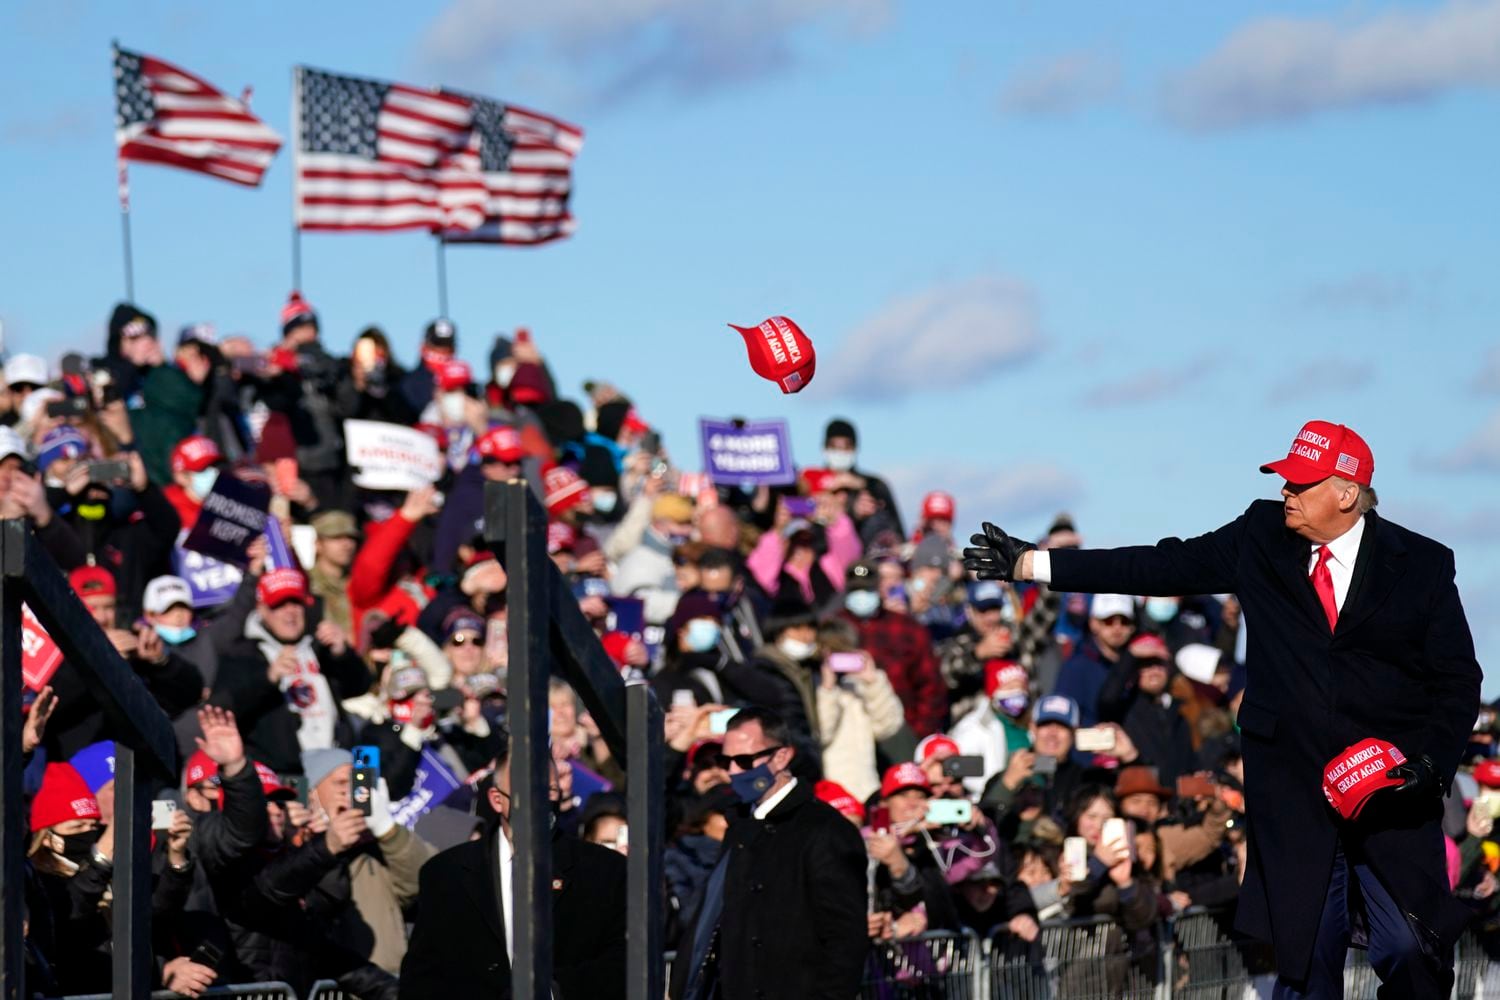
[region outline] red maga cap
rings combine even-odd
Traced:
[[[882,798],[886,798],[904,789],[913,788],[921,790],[931,795],[931,785],[921,766],[913,762],[902,762],[892,766],[885,772],[882,782],[880,792]]]
[[[182,439],[173,449],[170,460],[172,472],[196,472],[201,471],[223,460],[221,451],[213,440],[203,435],[194,434]]]
[[[436,370],[436,382],[439,390],[443,392],[461,390],[472,382],[472,371],[469,365],[462,361],[445,361]]]
[[[1261,473],[1275,473],[1293,485],[1313,484],[1335,475],[1368,487],[1371,483],[1374,464],[1372,452],[1364,440],[1354,431],[1345,425],[1315,420],[1306,423],[1294,439],[1284,459],[1261,466]]]
[[[477,442],[477,449],[482,459],[514,464],[519,463],[526,454],[520,433],[514,427],[499,425],[489,429]]]
[[[863,823],[865,813],[863,806],[851,793],[840,784],[827,780],[819,780],[814,787],[815,797],[827,804],[846,817],[852,817]]]
[[[297,601],[305,605],[311,603],[304,574],[300,570],[289,568],[281,568],[266,572],[261,578],[257,586],[257,595],[260,602],[273,608],[289,601]]]
[[[1013,660],[1001,659],[989,659],[983,666],[983,686],[987,697],[994,698],[997,693],[1002,691],[1026,694],[1029,684],[1029,675],[1023,665]]]
[[[955,520],[955,505],[953,497],[948,493],[940,491],[934,491],[927,494],[923,501],[921,512],[922,520],[927,521],[938,519]]]
[[[813,344],[793,321],[783,316],[773,316],[754,327],[742,327],[730,324],[745,340],[752,369],[760,376],[777,384],[784,394],[797,393],[813,379],[816,359]]]
[[[1403,779],[1390,773],[1397,767],[1405,763],[1406,759],[1403,753],[1389,742],[1369,737],[1349,746],[1325,765],[1323,791],[1331,806],[1346,820],[1356,819],[1371,796],[1382,789],[1403,784]]]

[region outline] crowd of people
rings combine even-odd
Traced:
[[[595,378],[572,400],[528,331],[495,337],[484,372],[458,360],[456,327],[440,318],[424,330],[413,367],[400,364],[395,339],[373,325],[347,341],[321,329],[314,307],[294,292],[268,349],[193,323],[169,343],[151,314],[127,302],[114,310],[100,357],[11,355],[0,400],[0,517],[26,519],[91,614],[173,723],[185,764],[152,837],[153,943],[160,985],[192,996],[215,983],[281,980],[301,991],[324,977],[367,999],[397,996],[409,945],[442,920],[418,905],[425,864],[441,851],[482,837],[506,817],[506,574],[482,540],[484,483],[525,478],[549,515],[547,550],[623,675],[649,681],[666,711],[668,946],[684,949],[731,828],[751,801],[732,779],[755,763],[725,752],[735,710],[763,710],[794,749],[788,771],[858,830],[866,856],[866,939],[877,944],[933,931],[971,929],[1023,954],[1049,919],[1107,916],[1118,926],[1116,947],[1150,969],[1164,922],[1191,906],[1231,914],[1246,864],[1247,817],[1236,716],[1246,681],[1236,654],[1245,627],[1235,597],[1060,593],[1045,584],[974,580],[962,570],[953,497],[935,488],[907,518],[885,480],[862,464],[858,428],[842,418],[827,423],[821,460],[784,487],[716,485],[681,470],[648,419],[650,400]],[[114,734],[82,674],[65,661],[25,702],[30,844],[26,903],[28,987],[47,997],[109,989]],[[554,679],[550,696],[556,830],[570,843],[623,855],[630,849],[622,770],[571,687]],[[1499,725],[1490,711],[1476,722],[1471,759],[1448,796],[1449,881],[1486,929],[1498,920],[1500,761],[1491,760]],[[403,492],[362,488],[346,460],[345,420],[385,421],[430,433],[445,464],[438,482]],[[270,494],[265,531],[238,563],[210,560],[184,545],[220,477],[233,477]],[[623,990],[624,922],[588,949],[597,997]],[[1060,514],[1037,544],[1046,551],[1080,547],[1080,528]],[[378,781],[356,789],[369,747],[378,759]],[[584,868],[616,878],[622,870],[585,852]]]

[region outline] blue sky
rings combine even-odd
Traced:
[[[1500,0],[1433,4],[1146,4],[1108,10],[1077,3],[908,4],[893,0],[626,0],[522,5],[455,0],[443,5],[372,3],[351,11],[306,4],[274,16],[203,5],[9,4],[0,17],[0,311],[9,350],[97,349],[122,281],[113,156],[109,40],[177,62],[233,93],[250,83],[257,112],[287,135],[291,65],[298,63],[408,82],[462,86],[569,118],[587,131],[576,169],[576,238],[537,250],[461,247],[449,251],[451,309],[464,355],[481,362],[494,333],[527,324],[566,385],[602,375],[622,384],[692,468],[697,416],[789,417],[799,460],[816,462],[827,417],[848,414],[862,429],[862,464],[887,474],[911,508],[927,487],[955,491],[964,527],[988,516],[1023,534],[1039,532],[1058,508],[1072,510],[1088,543],[1112,544],[1208,530],[1276,486],[1257,472],[1309,417],[1347,422],[1372,443],[1384,513],[1452,545],[1483,662],[1500,653],[1500,563],[1500,355],[1496,334],[1500,215],[1492,181],[1500,153]],[[290,282],[290,161],[283,151],[258,192],[162,167],[132,168],[137,296],[170,330],[199,319],[269,344]],[[310,235],[303,240],[304,288],[337,351],[367,322],[381,323],[410,362],[422,327],[436,312],[433,244],[422,235]],[[818,346],[818,378],[790,398],[749,373],[740,339],[724,325],[792,315]]]

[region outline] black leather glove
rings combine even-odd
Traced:
[[[972,547],[964,549],[963,558],[965,569],[974,573],[979,580],[994,580],[1013,581],[1018,564],[1023,554],[1036,548],[1034,544],[1011,537],[1001,529],[989,522],[983,522],[981,532],[970,537]]]
[[[1442,798],[1445,792],[1441,784],[1436,767],[1429,755],[1423,754],[1408,760],[1392,770],[1390,774],[1403,778],[1403,784],[1394,787],[1390,790],[1401,800],[1413,805]]]
[[[370,649],[391,649],[395,647],[397,641],[406,630],[406,626],[396,618],[392,618],[385,621],[372,632],[370,639]]]

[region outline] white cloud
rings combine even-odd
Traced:
[[[1007,277],[992,275],[938,287],[887,304],[879,313],[847,335],[826,363],[820,362],[817,376],[824,391],[859,398],[888,399],[927,390],[945,390],[978,383],[995,373],[1021,363],[1033,356],[1043,344],[1034,292],[1023,283]]]
[[[1328,110],[1427,101],[1455,88],[1500,86],[1500,0],[1451,0],[1439,7],[1422,10],[1398,8],[1358,21],[1303,17],[1270,17],[1250,22],[1233,33],[1215,52],[1167,84],[1163,97],[1168,119],[1191,130],[1207,130],[1302,118]]]
[[[1375,366],[1372,362],[1336,357],[1320,358],[1288,373],[1272,385],[1267,395],[1268,402],[1277,403],[1316,399],[1327,393],[1358,390],[1371,383],[1375,374]]]
[[[1023,67],[1001,88],[1000,103],[1002,110],[1008,113],[1033,116],[1067,114],[1109,97],[1118,89],[1120,68],[1113,57],[1089,51],[1073,51]]]
[[[795,61],[792,33],[808,24],[831,22],[848,32],[865,33],[885,25],[890,13],[890,0],[716,0],[707,3],[700,0],[557,0],[533,4],[497,3],[492,0],[452,0],[431,23],[417,48],[422,71],[480,87],[490,82],[494,68],[503,64],[522,73],[535,66],[564,66],[587,80],[597,99],[620,99],[648,86],[661,85],[685,95],[771,72]]]
[[[1177,366],[1150,368],[1121,378],[1100,383],[1082,394],[1079,401],[1086,406],[1100,408],[1131,405],[1155,401],[1179,393],[1214,370],[1220,362],[1212,356],[1205,356]]]
[[[1081,479],[1060,466],[1046,462],[1026,462],[1016,465],[997,464],[979,467],[956,463],[926,462],[921,464],[896,468],[884,473],[904,511],[918,512],[925,492],[942,489],[954,495],[959,523],[955,535],[964,540],[985,519],[1015,530],[1015,521],[1041,516],[1049,517],[1061,510],[1075,506],[1084,493]]]
[[[1500,411],[1496,411],[1482,426],[1454,448],[1444,453],[1419,455],[1416,463],[1418,467],[1448,472],[1500,472]]]

